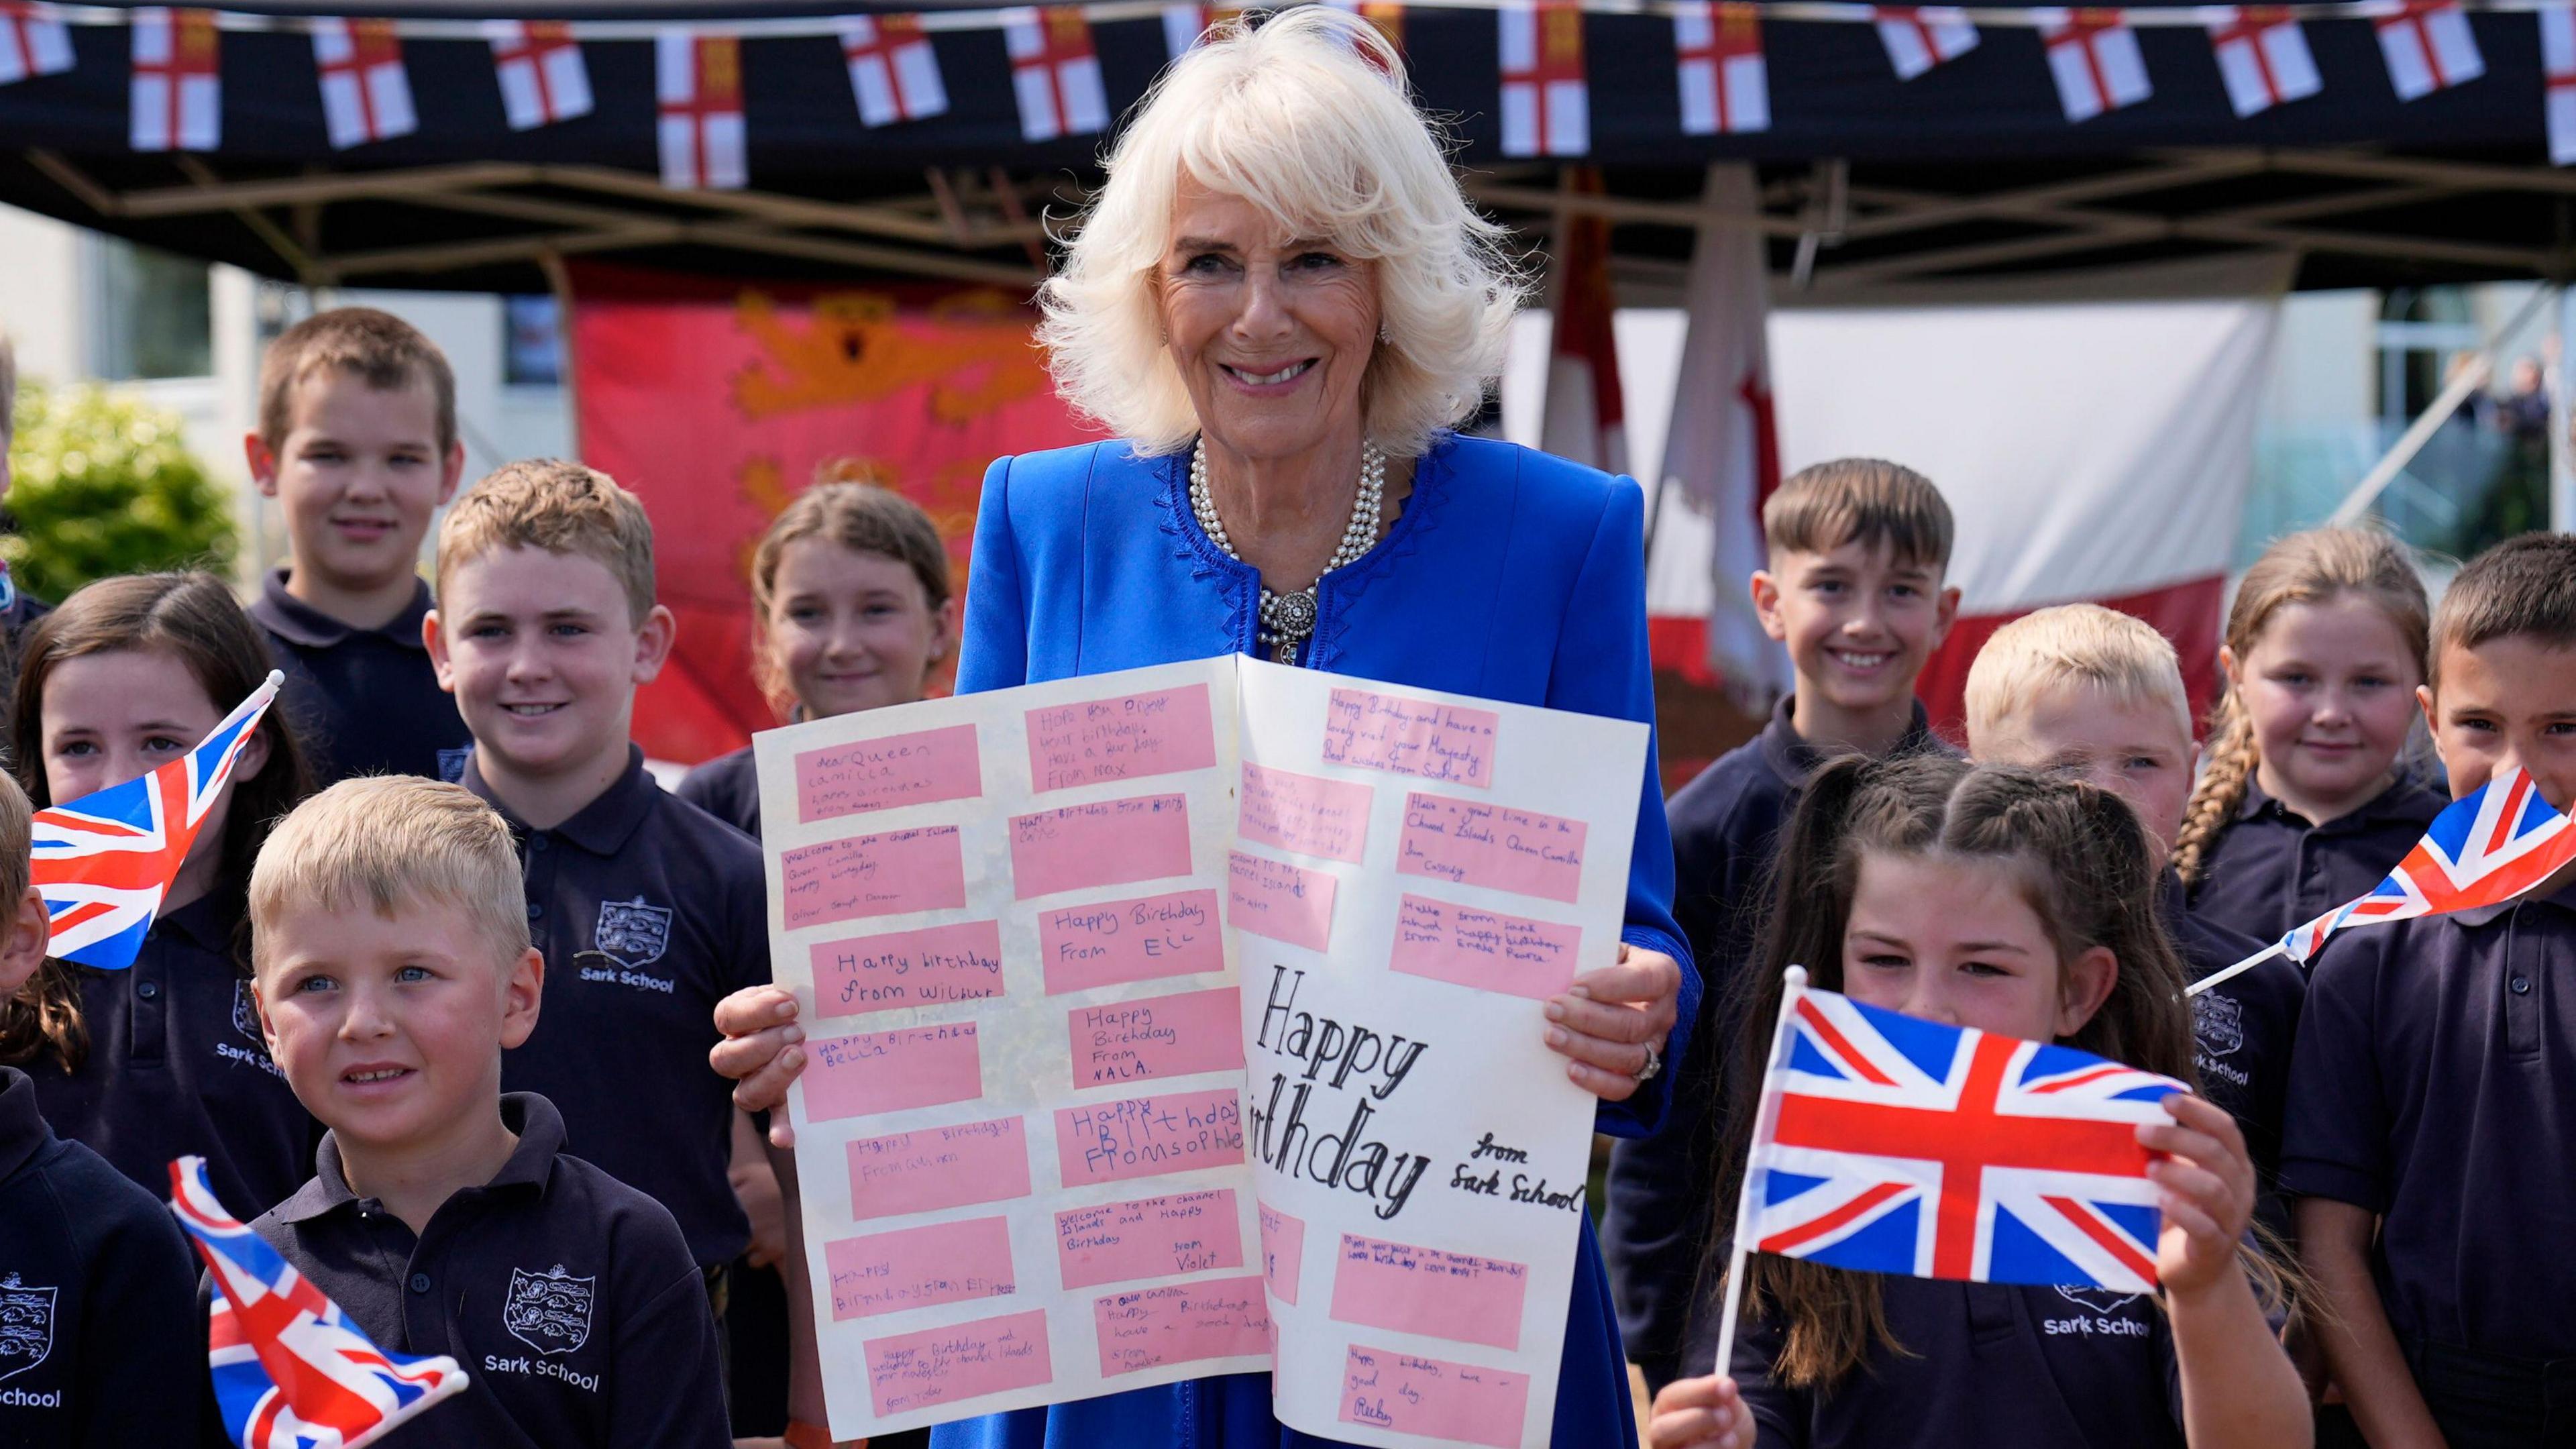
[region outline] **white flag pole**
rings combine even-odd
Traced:
[[[2190,984],[2186,989],[2186,997],[2199,995],[2253,968],[2266,960],[2287,955],[2281,943],[2276,942],[2264,950]]]
[[[1795,1008],[1809,978],[1804,968],[1793,964],[1784,970],[1784,991],[1747,1156],[1735,1222],[1714,1369],[1719,1377],[1728,1377],[1740,1313],[1744,1279],[1753,1235],[1750,1225],[1757,1184],[1765,1170],[1760,1165],[1760,1148],[1776,1126],[1779,1098],[1775,1079],[1785,1066]]]

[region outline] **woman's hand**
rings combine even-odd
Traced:
[[[2237,1255],[2251,1220],[2256,1193],[2255,1174],[2239,1128],[2229,1113],[2200,1097],[2178,1093],[2163,1099],[2172,1122],[2140,1124],[2136,1137],[2143,1146],[2163,1156],[2149,1164],[2147,1175],[2157,1186],[2163,1221],[2157,1256],[2157,1273],[2168,1295],[2191,1296],[2221,1284],[2240,1272]]]
[[[1637,1076],[1649,1059],[1648,1046],[1659,1054],[1674,1023],[1681,978],[1681,966],[1670,956],[1622,943],[1616,965],[1580,974],[1564,994],[1547,1002],[1547,1046],[1570,1059],[1569,1078],[1605,1101],[1620,1102],[1632,1096],[1640,1086]]]
[[[1733,1378],[1712,1376],[1674,1381],[1654,1398],[1647,1433],[1647,1449],[1753,1449],[1756,1427],[1749,1409],[1742,1402]]]
[[[804,1066],[803,1032],[796,1022],[797,1002],[785,988],[767,985],[741,989],[718,1002],[713,1023],[725,1039],[709,1050],[710,1064],[719,1075],[738,1082],[733,1094],[736,1105],[746,1112],[771,1111],[770,1142],[781,1149],[793,1147],[793,1133],[784,1108],[787,1088]]]

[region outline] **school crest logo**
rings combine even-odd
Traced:
[[[237,981],[232,1013],[232,1023],[239,1033],[265,1051],[266,1045],[260,1026],[256,1004],[248,981]]]
[[[48,1358],[53,1341],[57,1288],[24,1285],[15,1271],[0,1279],[0,1382],[40,1365]]]
[[[2069,1302],[2097,1313],[2107,1315],[2115,1313],[2140,1295],[2132,1293],[2120,1293],[2100,1287],[2059,1285],[2054,1290]]]
[[[658,960],[666,951],[673,914],[672,908],[650,905],[640,896],[630,902],[602,902],[594,934],[595,950],[628,969],[641,968]]]
[[[440,780],[449,783],[458,783],[462,781],[466,767],[472,755],[472,746],[442,748],[437,751],[436,760]]]
[[[560,1263],[544,1274],[534,1274],[514,1268],[503,1312],[503,1325],[512,1335],[547,1356],[572,1353],[585,1345],[591,1328],[596,1277],[569,1277]]]
[[[2213,1057],[2226,1057],[2243,1045],[2242,1007],[2239,1002],[2212,991],[2203,993],[2192,998],[2196,1043],[2201,1051]]]

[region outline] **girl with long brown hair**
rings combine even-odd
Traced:
[[[2049,1445],[2294,1449],[2309,1436],[2308,1401],[2239,1256],[2254,1210],[2255,1174],[2233,1119],[2201,1097],[2168,1098],[2171,1122],[2138,1128],[2165,1219],[2157,1257],[2163,1304],[2112,1292],[1877,1276],[1760,1254],[1748,1260],[1742,1332],[1726,1374],[1679,1381],[1657,1397],[1649,1438],[1656,1449],[1702,1446]],[[1757,1081],[1769,1054],[1787,965],[1806,965],[1815,985],[1867,1004],[1999,1035],[2057,1042],[2190,1082],[2194,1056],[2181,967],[2156,918],[2149,841],[2131,808],[2110,793],[2060,777],[1920,755],[1881,762],[1851,757],[1826,766],[1811,781],[1785,833],[1762,964],[1742,1017],[1738,1083]],[[1724,1148],[1718,1245],[1732,1241],[1731,1215],[1748,1156],[1754,1114],[1738,1112]]]
[[[308,768],[281,711],[270,709],[242,751],[227,789],[215,799],[132,967],[108,972],[52,959],[0,1009],[0,1057],[34,1079],[40,1112],[58,1135],[83,1142],[156,1196],[167,1195],[169,1162],[180,1155],[204,1155],[221,1200],[245,1220],[282,1200],[311,1175],[315,1128],[268,1056],[250,983],[246,890],[250,869],[273,823],[311,790]],[[72,800],[141,775],[189,752],[272,668],[262,637],[222,580],[205,573],[163,573],[103,579],[76,592],[25,636],[8,721],[13,769],[36,808]]]

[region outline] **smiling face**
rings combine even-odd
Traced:
[[[39,710],[44,772],[49,799],[58,805],[129,780],[185,755],[222,721],[224,714],[177,656],[159,649],[103,650],[56,661],[44,678]],[[233,788],[219,794],[203,819],[167,905],[174,907],[202,894],[218,864]],[[234,786],[255,778],[268,760],[267,734],[255,732],[234,764]]]
[[[543,963],[535,950],[504,962],[467,912],[451,903],[407,899],[389,917],[366,907],[335,909],[307,902],[277,912],[262,924],[256,989],[269,1050],[305,1108],[338,1135],[345,1149],[414,1151],[477,1128],[497,1100],[502,1050],[523,1044],[538,1019]]]
[[[2350,813],[2385,789],[2414,714],[2412,692],[2423,677],[2403,635],[2383,610],[2363,596],[2348,594],[2321,602],[2284,604],[2267,620],[2246,656],[2222,655],[2240,706],[2253,724],[2259,753],[2257,781],[2264,791],[2318,825]]]
[[[1908,708],[1914,684],[1931,650],[1946,636],[1957,610],[1957,590],[1943,588],[1938,565],[1900,560],[1892,547],[1852,540],[1828,551],[1781,550],[1755,579],[1754,598],[1767,633],[1788,647],[1802,696],[1811,691],[1837,711],[1853,716]]]
[[[635,688],[656,677],[672,641],[669,611],[657,605],[640,625],[632,620],[628,596],[610,567],[588,555],[514,546],[493,548],[451,564],[443,571],[444,593],[425,633],[441,686],[456,696],[485,775],[546,782],[599,771],[612,778],[625,762]]]
[[[2123,797],[2136,810],[2147,830],[2155,867],[2161,870],[2181,824],[2192,791],[2194,757],[2190,737],[2170,700],[2130,699],[2098,685],[2078,684],[2041,691],[2018,712],[1971,736],[1970,752],[1980,762],[2021,766],[2085,781]]]
[[[1912,856],[1873,851],[1862,858],[1843,938],[1842,991],[1867,1004],[1935,1021],[2028,1040],[2050,1041],[2077,1033],[2106,999],[2116,980],[2116,958],[2099,945],[2062,964],[2047,927],[2022,893],[2019,877],[2025,862],[1989,857]]]
[[[2493,776],[2515,765],[2527,772],[2545,800],[2563,813],[2576,806],[2576,648],[2559,647],[2531,635],[2509,635],[2472,646],[2442,645],[2439,686],[2418,691],[2454,799],[2464,797],[2485,785]]]
[[[1374,267],[1321,239],[1290,236],[1252,203],[1238,196],[1218,195],[1184,178],[1176,197],[1170,245],[1157,273],[1157,292],[1167,344],[1210,445],[1240,457],[1264,460],[1299,456],[1333,439],[1357,439],[1361,428],[1361,383],[1373,352],[1380,316]]]
[[[931,670],[945,654],[953,628],[955,600],[933,607],[919,576],[907,564],[888,555],[851,549],[819,536],[792,540],[780,552],[767,628],[767,647],[807,718],[821,718],[919,700]]]
[[[289,429],[272,452],[256,435],[249,441],[251,468],[262,492],[282,504],[297,583],[340,594],[362,593],[409,581],[432,516],[454,493],[464,461],[461,445],[442,452],[437,442],[435,397],[428,379],[417,377],[397,389],[374,389],[355,373],[324,367],[294,387]]]

